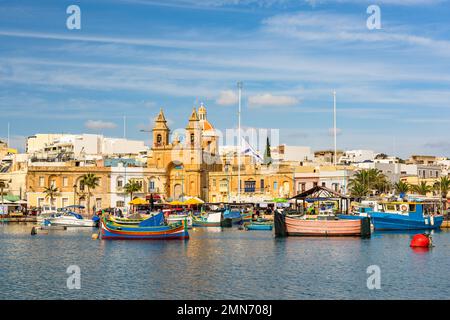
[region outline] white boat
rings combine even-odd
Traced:
[[[47,221],[52,225],[66,226],[71,227],[71,226],[76,227],[93,227],[97,226],[98,222],[91,219],[84,218],[84,217],[79,214],[71,212],[66,212],[66,213],[46,219],[44,220]]]
[[[167,224],[171,225],[169,224],[182,223],[186,218],[187,224],[189,229],[192,228],[192,217],[188,215],[184,214],[172,214],[167,217]]]
[[[48,219],[61,214],[58,212],[56,207],[47,205],[44,205],[41,212],[37,215],[36,220],[37,218],[37,222],[42,222],[47,219]]]

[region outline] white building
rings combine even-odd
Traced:
[[[314,155],[310,147],[304,146],[292,146],[284,144],[271,148],[271,157],[274,162],[280,161],[280,162],[284,161],[295,162],[310,162],[314,160]]]
[[[33,157],[39,159],[55,159],[55,161],[65,161],[71,159],[83,158],[100,159],[104,156],[121,155],[138,155],[148,150],[143,141],[104,137],[103,135],[87,134],[76,135],[66,134],[59,135],[47,134],[38,134],[28,138],[27,143],[27,153]]]
[[[324,167],[320,169],[319,176],[319,186],[327,187],[327,188],[345,195],[349,193],[348,186],[350,180],[354,174],[354,170],[343,168],[342,169],[338,167],[336,168],[331,167],[329,168]]]
[[[372,150],[349,150],[344,152],[344,153],[340,158],[338,162],[341,164],[348,164],[359,163],[369,161],[373,161],[376,155],[376,153]]]
[[[125,210],[129,207],[128,203],[132,200],[130,194],[127,194],[124,190],[125,185],[130,181],[136,181],[141,184],[142,187],[140,192],[133,194],[133,198],[138,197],[144,197],[146,193],[144,182],[145,179],[144,174],[144,167],[129,167],[121,163],[115,167],[111,167],[111,173],[110,188],[111,192],[110,197],[110,206],[120,208],[121,210]]]

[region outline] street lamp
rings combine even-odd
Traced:
[[[74,184],[73,187],[74,193],[74,197],[73,204],[75,208],[76,202],[76,194],[77,184]]]

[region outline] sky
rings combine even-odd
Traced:
[[[96,1],[34,0],[13,1],[0,0],[0,137],[6,139],[9,122],[12,146],[24,150],[25,137],[38,133],[98,133],[114,137],[123,137],[123,117],[126,116],[127,138],[150,141],[150,132],[153,120],[162,106],[172,130],[185,127],[193,106],[205,103],[210,121],[216,128],[223,130],[237,127],[237,81],[243,81],[242,122],[243,127],[280,129],[280,143],[312,147],[317,150],[333,148],[333,90],[337,91],[337,149],[369,149],[406,158],[412,154],[429,154],[450,157],[450,0],[182,0],[100,0]],[[81,29],[69,30],[66,25],[69,5],[78,5],[81,11]],[[369,30],[367,7],[378,4],[381,14],[381,29]]]

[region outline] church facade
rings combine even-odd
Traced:
[[[154,127],[152,131],[153,139],[152,147],[148,158],[147,167],[164,171],[164,186],[162,192],[167,199],[178,200],[185,196],[195,196],[206,200],[209,198],[208,191],[208,185],[209,173],[222,170],[218,155],[218,138],[214,128],[207,119],[206,107],[202,104],[199,109],[193,108],[186,127],[182,132],[176,132],[172,134],[162,109],[156,117]]]

